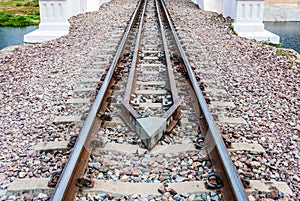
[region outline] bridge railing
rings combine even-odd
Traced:
[[[68,19],[73,16],[77,15],[81,13],[88,12],[97,11],[102,3],[108,2],[111,0],[39,0],[40,14],[40,23],[38,29],[25,35],[24,40],[25,43],[38,43],[54,39],[60,37],[69,33],[69,29],[70,25]]]
[[[264,9],[264,0],[197,0],[198,5],[200,9],[207,11],[212,11],[222,13],[224,17],[230,16],[234,21],[233,25],[234,29],[240,36],[261,41],[266,41],[279,44],[280,37],[264,29],[263,19]]]
[[[224,17],[229,16],[234,20],[233,26],[235,30],[240,36],[252,39],[268,41],[274,43],[279,43],[279,36],[276,35],[264,29],[263,19],[264,7],[264,0],[196,0],[199,7],[200,8],[206,11],[212,11],[222,13]],[[96,11],[102,3],[108,2],[111,0],[39,0],[40,8],[40,13],[41,21],[38,29],[24,36],[24,43],[35,43],[42,42],[60,37],[69,33],[69,27],[68,18],[76,15],[80,13]]]

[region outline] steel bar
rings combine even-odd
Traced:
[[[201,108],[205,118],[208,125],[208,134],[210,134],[213,141],[214,145],[216,150],[222,165],[225,172],[226,178],[230,186],[231,191],[233,196],[230,198],[239,201],[245,201],[249,199],[240,180],[228,154],[227,150],[222,139],[221,140],[220,134],[215,123],[207,105],[204,97],[198,85],[192,69],[185,54],[175,30],[175,29],[172,23],[164,2],[160,0],[170,27],[174,36],[178,50],[179,50],[183,61],[185,65],[189,75],[192,85],[194,89]]]
[[[171,62],[170,55],[167,43],[167,38],[166,40],[165,32],[161,17],[161,14],[159,10],[159,6],[157,0],[155,0],[156,7],[159,23],[160,28],[162,37],[163,45],[165,53],[165,56],[167,68],[168,77],[170,86],[170,89],[172,94],[173,104],[171,108],[167,111],[166,115],[163,115],[167,118],[168,118],[178,109],[179,105],[179,101],[178,94],[176,86]]]
[[[124,101],[123,103],[126,108],[131,114],[133,116],[136,118],[140,117],[140,115],[131,107],[129,103],[130,101],[130,97],[132,92],[132,88],[135,84],[134,82],[136,74],[136,66],[138,63],[138,57],[139,49],[143,27],[145,11],[146,10],[147,0],[145,0],[140,23],[139,26],[136,42],[134,52],[133,58],[128,80],[125,93]]]
[[[124,49],[125,44],[128,38],[129,33],[132,28],[135,21],[138,15],[137,14],[141,6],[141,2],[140,0],[137,6],[127,27],[127,29],[123,37],[119,47],[110,68],[104,81],[99,91],[95,101],[93,104],[88,116],[81,131],[79,135],[76,143],[68,161],[63,171],[55,190],[51,200],[55,201],[64,200],[73,200],[76,192],[69,192],[68,189],[70,185],[74,185],[75,183],[77,173],[75,172],[77,164],[81,163],[80,158],[82,152],[86,152],[86,141],[90,133],[94,130],[96,125],[95,121],[97,112],[98,112],[99,108],[104,96],[117,64],[120,56]]]

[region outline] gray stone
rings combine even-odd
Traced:
[[[146,146],[148,149],[152,149],[155,146],[162,136],[162,135],[166,128],[166,120],[165,118],[157,117],[145,117],[147,118],[143,118],[137,119],[136,131],[142,141]]]

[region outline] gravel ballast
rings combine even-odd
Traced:
[[[300,76],[299,72],[300,62],[300,56],[295,51],[279,49],[261,43],[236,36],[230,29],[230,19],[225,19],[216,13],[202,11],[195,4],[188,0],[165,0],[166,4],[180,37],[184,44],[190,63],[197,69],[212,70],[215,74],[215,81],[223,83],[223,87],[227,92],[231,101],[235,103],[235,107],[221,112],[220,116],[224,115],[228,117],[242,117],[248,122],[249,126],[245,128],[232,125],[220,125],[220,132],[227,135],[235,142],[259,143],[265,148],[266,154],[257,156],[246,153],[233,154],[232,158],[239,172],[252,172],[247,176],[253,179],[261,179],[287,182],[295,195],[283,198],[276,194],[264,195],[255,195],[256,200],[267,199],[277,199],[300,200],[299,180],[300,176],[299,168],[300,162],[299,154],[300,140],[300,122],[299,118],[300,104]],[[236,157],[240,154],[243,156]]]
[[[230,29],[230,19],[225,19],[214,12],[205,12],[201,10],[190,0],[165,0],[168,9],[181,39],[187,39],[183,44],[191,64],[197,69],[212,70],[216,72],[215,80],[219,81],[230,97],[225,98],[235,103],[235,107],[222,111],[222,115],[230,117],[243,117],[247,122],[249,126],[220,125],[220,132],[229,136],[233,142],[240,142],[259,143],[265,148],[266,153],[262,155],[255,155],[248,153],[232,154],[231,156],[239,173],[247,174],[251,179],[261,179],[286,182],[294,192],[294,196],[284,196],[279,193],[266,195],[252,195],[257,200],[300,200],[300,174],[299,170],[300,162],[299,148],[300,144],[300,91],[299,87],[300,77],[299,71],[300,65],[300,55],[292,51],[279,49],[251,40],[238,37]],[[17,48],[11,55],[0,58],[0,100],[1,104],[0,117],[0,200],[6,200],[5,192],[9,184],[17,178],[33,178],[48,177],[51,172],[62,168],[68,157],[68,153],[45,154],[35,152],[34,147],[38,142],[67,140],[70,135],[79,133],[80,125],[69,124],[56,126],[52,122],[55,116],[73,114],[63,105],[73,95],[72,90],[77,88],[83,76],[84,69],[92,65],[94,57],[106,53],[104,49],[110,48],[107,41],[113,33],[124,30],[137,2],[136,0],[113,0],[108,4],[103,4],[98,12],[82,14],[70,19],[71,27],[69,34],[59,39],[36,45]],[[14,196],[15,200],[25,198]],[[94,97],[93,93],[88,97]]]
[[[119,41],[135,8],[137,0],[123,1],[116,1],[112,0],[109,4],[103,4],[98,11],[79,15],[71,18],[70,21],[71,25],[69,34],[56,40],[37,45],[33,45],[17,48],[12,54],[0,58],[0,99],[1,104],[0,117],[0,157],[1,161],[0,170],[0,200],[6,200],[5,191],[9,184],[17,178],[30,178],[49,177],[50,173],[58,169],[62,168],[68,157],[68,153],[55,153],[53,154],[35,153],[34,146],[40,142],[49,141],[56,141],[67,140],[70,135],[78,134],[80,129],[79,125],[70,124],[62,125],[54,125],[52,122],[56,116],[69,115],[73,113],[66,110],[65,102],[74,95],[73,90],[78,87],[82,78],[86,77],[84,70],[92,66],[95,58],[103,55],[107,55],[108,50],[116,47],[107,42],[111,36],[120,33]],[[19,196],[13,196],[12,199],[20,200],[25,197]],[[95,96],[95,92],[88,97],[92,98]]]

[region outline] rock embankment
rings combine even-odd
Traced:
[[[0,60],[0,153],[0,200],[6,200],[5,191],[10,183],[17,178],[32,178],[49,177],[50,173],[62,167],[68,157],[68,153],[41,154],[35,153],[34,146],[39,143],[45,141],[57,141],[68,140],[69,136],[79,133],[80,128],[73,125],[54,125],[52,122],[56,115],[67,115],[71,112],[66,110],[65,103],[72,95],[72,90],[79,86],[80,80],[84,77],[83,70],[90,67],[95,57],[108,54],[103,49],[114,48],[116,47],[109,47],[108,41],[117,29],[121,33],[126,27],[136,5],[137,0],[112,0],[109,4],[105,4],[100,7],[99,11],[78,15],[70,19],[71,26],[69,35],[38,45],[21,47],[1,55]],[[22,200],[25,196],[13,196],[10,200]]]
[[[225,111],[223,115],[233,117],[242,117],[248,122],[249,127],[245,129],[236,126],[224,125],[220,128],[222,133],[230,136],[233,141],[240,142],[259,143],[265,148],[266,154],[262,156],[254,156],[249,153],[245,156],[239,157],[232,156],[233,162],[238,161],[235,165],[239,172],[244,174],[251,171],[250,179],[261,179],[287,182],[295,194],[287,200],[300,200],[300,194],[299,182],[300,174],[299,170],[300,160],[299,150],[300,144],[300,56],[294,51],[279,49],[251,40],[239,37],[233,34],[229,28],[230,22],[215,13],[201,11],[195,4],[188,0],[165,0],[166,3],[180,38],[185,41],[184,46],[189,57],[190,62],[195,68],[214,71],[217,75],[215,79],[221,82],[235,104],[236,108]],[[265,195],[257,195],[257,199],[266,199]],[[259,166],[254,167],[250,164],[258,161]]]
[[[250,172],[249,176],[255,179],[262,179],[288,182],[295,195],[283,199],[294,200],[300,200],[300,175],[299,171],[300,161],[299,149],[300,145],[300,88],[300,57],[295,53],[278,49],[253,41],[238,37],[231,32],[228,21],[214,13],[201,11],[195,4],[188,0],[166,0],[167,6],[175,24],[179,35],[183,39],[188,39],[184,46],[194,46],[193,51],[187,51],[191,64],[198,69],[204,66],[219,73],[218,79],[222,80],[223,86],[230,95],[236,107],[226,111],[224,115],[242,117],[249,123],[249,128],[243,129],[232,126],[220,126],[221,132],[228,135],[237,142],[248,142],[259,143],[266,149],[266,154],[253,157],[251,154],[246,155],[245,163],[239,162],[240,158],[232,157],[239,172]],[[82,69],[92,64],[93,57],[102,53],[102,47],[107,46],[107,42],[114,30],[125,28],[136,4],[135,0],[113,0],[108,4],[103,5],[99,11],[80,15],[70,19],[71,27],[70,34],[59,39],[33,46],[18,48],[11,54],[0,58],[0,161],[0,200],[6,200],[5,190],[9,184],[17,178],[48,177],[52,171],[62,168],[63,164],[67,157],[60,154],[38,154],[34,152],[34,144],[45,141],[57,141],[66,140],[72,134],[77,134],[80,128],[71,125],[59,126],[52,124],[53,117],[58,114],[68,114],[63,105],[82,77]],[[255,195],[257,199],[281,199],[276,195]],[[21,196],[10,199],[25,199]]]

